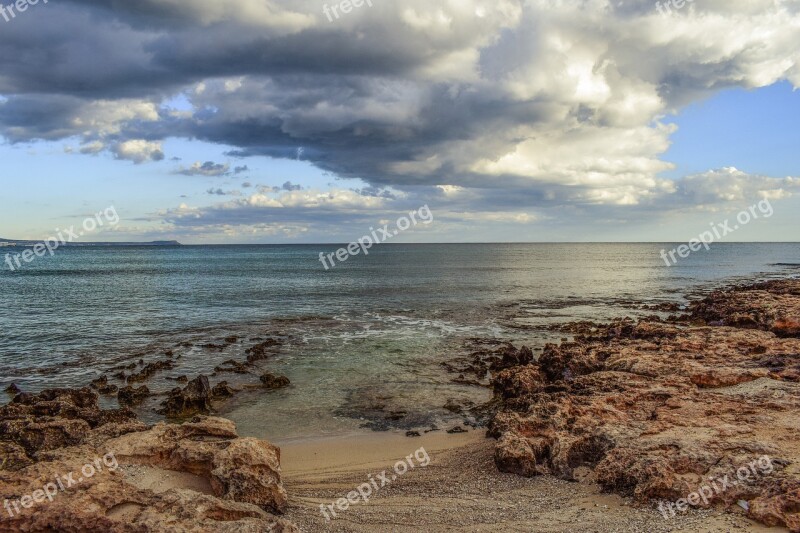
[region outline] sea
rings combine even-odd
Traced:
[[[653,315],[642,307],[674,302],[683,306],[711,290],[733,283],[800,275],[800,245],[795,243],[717,243],[667,267],[659,252],[677,247],[673,243],[593,244],[386,244],[325,271],[318,254],[335,252],[339,245],[104,247],[64,247],[13,272],[0,263],[0,389],[14,382],[27,393],[55,387],[80,387],[103,375],[122,387],[111,375],[129,364],[138,369],[150,362],[170,360],[176,365],[145,382],[154,395],[136,410],[149,423],[163,419],[156,411],[168,392],[181,384],[170,378],[208,376],[212,386],[224,380],[240,392],[231,399],[215,403],[215,414],[235,420],[241,434],[285,442],[373,431],[404,431],[417,428],[444,429],[464,422],[464,416],[443,408],[451,400],[464,405],[478,405],[492,397],[489,388],[455,383],[446,363],[469,354],[477,341],[507,341],[539,350],[566,337],[552,326],[581,319],[602,322],[619,317]],[[225,361],[245,362],[248,348],[269,339],[279,342],[266,360],[256,362],[243,373],[225,372]],[[289,377],[291,386],[269,391],[258,385],[264,371]],[[104,407],[117,407],[114,396],[103,396]],[[11,400],[0,390],[0,403]]]

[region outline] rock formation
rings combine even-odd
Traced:
[[[259,377],[264,386],[268,389],[278,389],[283,388],[290,385],[290,381],[287,377],[270,373],[266,373]]]
[[[197,417],[182,425],[159,424],[149,427],[135,420],[128,410],[102,411],[97,406],[97,395],[88,388],[76,391],[60,390],[45,391],[37,395],[19,394],[11,404],[0,408],[0,499],[9,503],[0,522],[0,531],[140,532],[154,531],[297,532],[296,526],[276,516],[286,507],[287,496],[281,481],[279,449],[262,440],[238,437],[234,424],[224,419]],[[202,479],[209,487],[206,492],[173,486],[157,491],[137,481],[136,472],[144,468],[181,472]]]
[[[211,403],[212,395],[208,379],[206,376],[201,375],[188,383],[186,387],[173,389],[170,393],[168,398],[162,403],[162,408],[159,413],[171,417],[184,418],[198,414],[208,414],[212,407]]]
[[[593,333],[559,345],[548,345],[536,363],[508,368],[493,377],[496,400],[503,406],[491,422],[489,434],[497,438],[495,461],[500,470],[526,476],[549,474],[573,480],[588,471],[603,488],[646,502],[653,500],[678,501],[727,475],[738,482],[710,495],[696,506],[731,506],[743,500],[751,518],[769,525],[781,525],[800,532],[800,346],[796,326],[800,317],[800,281],[782,281],[716,292],[691,307],[692,327],[677,323],[623,320],[593,328]],[[770,457],[771,471],[753,473],[744,481],[730,476],[762,457]]]

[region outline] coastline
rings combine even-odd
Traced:
[[[476,530],[563,531],[578,528],[593,531],[800,531],[800,358],[800,280],[783,280],[711,292],[682,314],[600,324],[581,322],[559,326],[574,339],[548,345],[537,359],[530,349],[503,342],[477,342],[458,378],[475,386],[488,374],[495,398],[484,406],[451,406],[466,419],[458,433],[389,431],[273,441],[239,436],[233,422],[208,416],[212,399],[230,392],[199,377],[172,391],[164,402],[170,412],[184,415],[186,423],[146,425],[128,408],[104,410],[98,406],[99,395],[90,388],[49,390],[35,395],[15,390],[12,402],[0,408],[0,453],[0,498],[9,503],[0,530],[151,531],[176,522],[186,529],[233,531],[420,531]],[[707,504],[672,516],[655,505],[697,491],[704,478],[713,479],[759,455],[770,457],[770,471],[726,492],[718,490]],[[419,464],[370,492],[369,504],[340,501],[403,458],[411,464],[415,456]],[[62,472],[84,472],[83,484],[44,500],[43,481]],[[89,460],[112,452],[119,466],[105,476],[85,477]],[[267,340],[248,353],[255,359],[266,357],[276,341]],[[478,412],[487,416],[488,430],[467,420]],[[280,376],[270,375],[264,385],[282,387]],[[320,509],[326,507],[337,515],[329,523]],[[419,450],[429,462],[422,466]]]

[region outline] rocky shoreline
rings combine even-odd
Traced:
[[[784,280],[717,291],[693,303],[684,314],[639,320],[623,319],[605,325],[583,322],[562,326],[575,339],[546,346],[538,359],[532,350],[493,339],[471,339],[471,355],[441,364],[464,386],[491,387],[495,398],[486,405],[467,405],[449,400],[444,409],[464,417],[466,425],[488,424],[488,436],[497,439],[493,456],[498,470],[526,477],[546,475],[569,481],[595,482],[606,491],[630,497],[641,504],[684,501],[703,487],[767,456],[772,468],[707,496],[693,508],[722,507],[768,525],[779,525],[800,531],[800,280]],[[11,386],[12,401],[0,409],[0,499],[10,504],[1,509],[0,531],[300,531],[282,516],[289,498],[281,480],[280,450],[264,440],[239,437],[232,421],[208,416],[215,402],[238,392],[223,381],[211,387],[206,376],[174,378],[185,385],[171,390],[160,405],[163,415],[183,419],[185,423],[145,425],[129,407],[152,395],[142,383],[155,373],[172,369],[168,359],[161,364],[148,364],[129,376],[120,368],[126,387],[116,387],[105,375],[83,389],[52,389],[33,395]],[[269,338],[247,350],[247,362],[227,361],[215,373],[264,372],[253,365],[270,357],[280,342]],[[158,487],[141,481],[147,472],[185,476],[183,485]],[[378,419],[399,415],[384,400],[367,398]],[[285,377],[264,373],[255,388],[277,388],[289,385]],[[98,393],[118,396],[120,409],[100,410]],[[61,491],[63,478],[73,473],[76,481]],[[113,458],[113,469],[97,458]],[[676,509],[666,505],[665,518]]]
[[[667,319],[620,320],[608,325],[579,324],[571,330],[578,333],[574,341],[546,347],[536,362],[502,370],[492,380],[498,410],[490,422],[489,435],[496,438],[495,461],[500,470],[525,476],[552,475],[569,481],[590,477],[605,490],[632,497],[643,505],[660,501],[666,517],[678,510],[719,506],[747,513],[747,517],[770,526],[781,525],[800,532],[800,280],[784,280],[720,290],[691,305],[688,314]],[[768,474],[735,477],[739,469],[767,456],[773,467]],[[702,500],[686,498],[709,484],[714,487]]]
[[[298,531],[296,527],[280,517],[287,503],[287,495],[281,481],[280,450],[263,440],[238,437],[234,423],[221,418],[196,417],[181,425],[160,423],[150,427],[136,420],[129,409],[101,410],[97,406],[98,395],[88,387],[77,390],[48,390],[36,395],[19,393],[10,404],[0,408],[0,450],[4,458],[0,470],[0,497],[4,502],[0,531],[95,531],[99,532],[196,531],[258,531],[285,532]],[[198,491],[179,488],[160,490],[136,484],[136,468],[148,468],[163,472],[179,472],[203,482],[208,489]]]

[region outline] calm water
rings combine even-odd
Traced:
[[[385,245],[326,272],[318,260],[318,253],[336,251],[334,246],[251,246],[148,248],[61,248],[53,258],[41,258],[17,273],[0,269],[0,386],[14,382],[30,392],[49,387],[84,385],[121,363],[162,360],[167,349],[175,350],[178,366],[146,383],[153,391],[163,393],[176,386],[167,376],[209,374],[226,359],[245,360],[244,350],[270,335],[285,341],[277,356],[259,363],[252,375],[221,374],[210,378],[212,385],[224,379],[237,387],[257,383],[262,370],[288,375],[293,386],[275,393],[251,388],[220,407],[220,413],[235,420],[244,434],[280,439],[350,432],[372,419],[364,407],[380,402],[406,414],[398,427],[451,422],[443,406],[448,398],[479,401],[489,396],[485,390],[453,384],[439,363],[464,352],[469,337],[498,337],[539,347],[555,338],[543,328],[555,322],[635,314],[633,303],[685,302],[684,297],[741,278],[797,275],[800,271],[800,244],[715,244],[711,252],[699,251],[675,266],[666,267],[658,254],[665,244],[517,244],[511,245]],[[148,421],[159,418],[151,411],[162,398],[154,398],[139,411]],[[221,345],[232,334],[240,340],[221,349],[202,346],[209,343]]]

